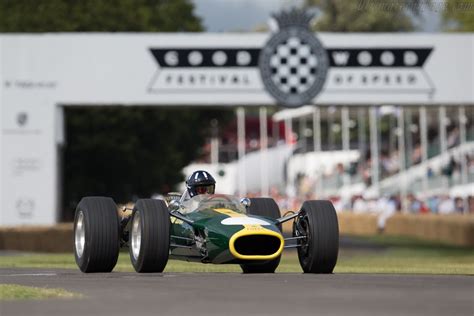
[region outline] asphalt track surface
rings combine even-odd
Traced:
[[[4,316],[11,315],[177,315],[183,316],[208,315],[387,315],[474,315],[474,277],[468,276],[356,274],[313,275],[305,274],[272,274],[246,275],[235,273],[184,273],[142,274],[117,272],[106,274],[84,274],[76,270],[42,269],[0,269],[0,283],[11,283],[39,287],[62,288],[83,294],[84,298],[64,300],[23,301],[1,302],[0,314]]]

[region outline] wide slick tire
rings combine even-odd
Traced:
[[[251,203],[248,209],[248,215],[264,216],[269,218],[276,219],[280,217],[280,211],[278,206],[275,201],[271,198],[250,198]],[[240,264],[242,271],[247,274],[256,273],[274,273],[278,266],[280,262],[281,256],[278,256],[277,258],[267,261],[244,264]],[[280,226],[277,227],[281,230]]]
[[[299,261],[302,268],[305,273],[312,273],[327,274],[332,273],[337,261],[339,246],[339,234],[337,214],[331,202],[323,200],[307,201],[303,203],[298,217],[294,225],[293,232],[293,236],[301,236],[305,234],[306,238],[299,241],[298,254]]]
[[[113,199],[106,197],[83,197],[79,203],[75,211],[74,230],[74,253],[76,263],[81,271],[86,273],[95,272],[111,272],[115,266],[117,262],[120,247],[119,230],[119,220],[117,212],[117,207]]]
[[[142,273],[162,272],[167,264],[169,255],[170,233],[170,220],[169,211],[164,201],[155,199],[141,199],[136,202],[133,211],[131,221],[129,247],[130,258],[133,266],[136,271]]]

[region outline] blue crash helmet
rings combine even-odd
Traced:
[[[212,175],[207,172],[202,170],[194,171],[191,176],[186,180],[186,187],[191,198],[192,197],[202,194],[214,194],[215,190],[215,186],[216,182]]]

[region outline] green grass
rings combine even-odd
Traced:
[[[410,273],[433,274],[474,274],[474,250],[467,248],[451,246],[443,244],[406,237],[390,236],[379,235],[371,237],[352,237],[357,241],[370,243],[381,248],[376,251],[371,251],[364,253],[360,251],[351,256],[343,251],[335,270],[337,272],[360,273]]]
[[[381,235],[367,236],[345,236],[357,241],[370,243],[376,246],[394,247],[398,248],[403,247],[408,248],[439,249],[456,250],[454,249],[465,250],[470,250],[464,247],[460,247],[447,244],[443,244],[438,242],[432,241],[423,240],[412,237],[399,236],[387,235],[379,234]]]
[[[335,273],[410,273],[433,274],[474,274],[474,253],[472,249],[452,247],[405,238],[391,237],[371,237],[369,238],[356,238],[360,241],[365,241],[382,247],[375,250],[365,250],[341,249],[337,265],[335,269]],[[0,267],[37,268],[54,268],[77,269],[73,254],[33,254],[29,255],[0,256]],[[219,265],[183,262],[183,261],[170,260],[164,272],[241,272],[239,265]],[[295,251],[290,251],[284,254],[277,272],[302,272]],[[114,271],[134,271],[127,252],[121,252],[118,263]]]
[[[36,287],[24,286],[13,284],[0,284],[0,300],[31,300],[57,298],[65,299],[81,297],[81,295],[75,293],[69,292],[63,289],[53,288],[40,288]]]
[[[372,253],[368,253],[364,255],[356,255],[349,257],[341,256],[336,267],[335,272],[351,273],[409,273],[432,274],[474,274],[474,255],[472,251],[464,250],[450,250],[422,249],[401,248],[397,249],[389,249],[376,254]]]

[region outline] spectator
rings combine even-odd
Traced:
[[[412,164],[415,165],[421,162],[422,155],[422,151],[421,146],[422,145],[418,144],[414,147],[412,155]]]
[[[420,213],[422,210],[422,202],[416,198],[413,194],[409,194],[407,198],[408,200],[408,211],[411,213]]]
[[[447,142],[448,148],[449,148],[453,147],[459,143],[460,136],[460,132],[458,127],[454,127],[450,133],[449,131],[449,134],[447,138]]]
[[[431,213],[438,213],[438,209],[440,201],[439,197],[436,195],[434,196],[432,196],[427,199],[427,206]]]
[[[454,201],[455,205],[455,208],[456,212],[463,213],[464,211],[464,202],[463,198],[459,197],[456,197]]]
[[[381,233],[384,230],[387,219],[388,219],[396,213],[397,209],[397,203],[395,197],[384,197],[379,200],[379,202],[382,208],[383,207],[380,211],[381,212],[377,220],[378,231]]]
[[[455,213],[456,209],[455,204],[453,199],[446,195],[445,195],[441,197],[441,200],[438,209],[439,214],[451,214]]]
[[[353,212],[357,214],[361,213],[365,213],[368,211],[368,207],[366,202],[363,198],[363,197],[359,195],[360,196],[356,196],[354,200],[352,210],[353,208]]]

